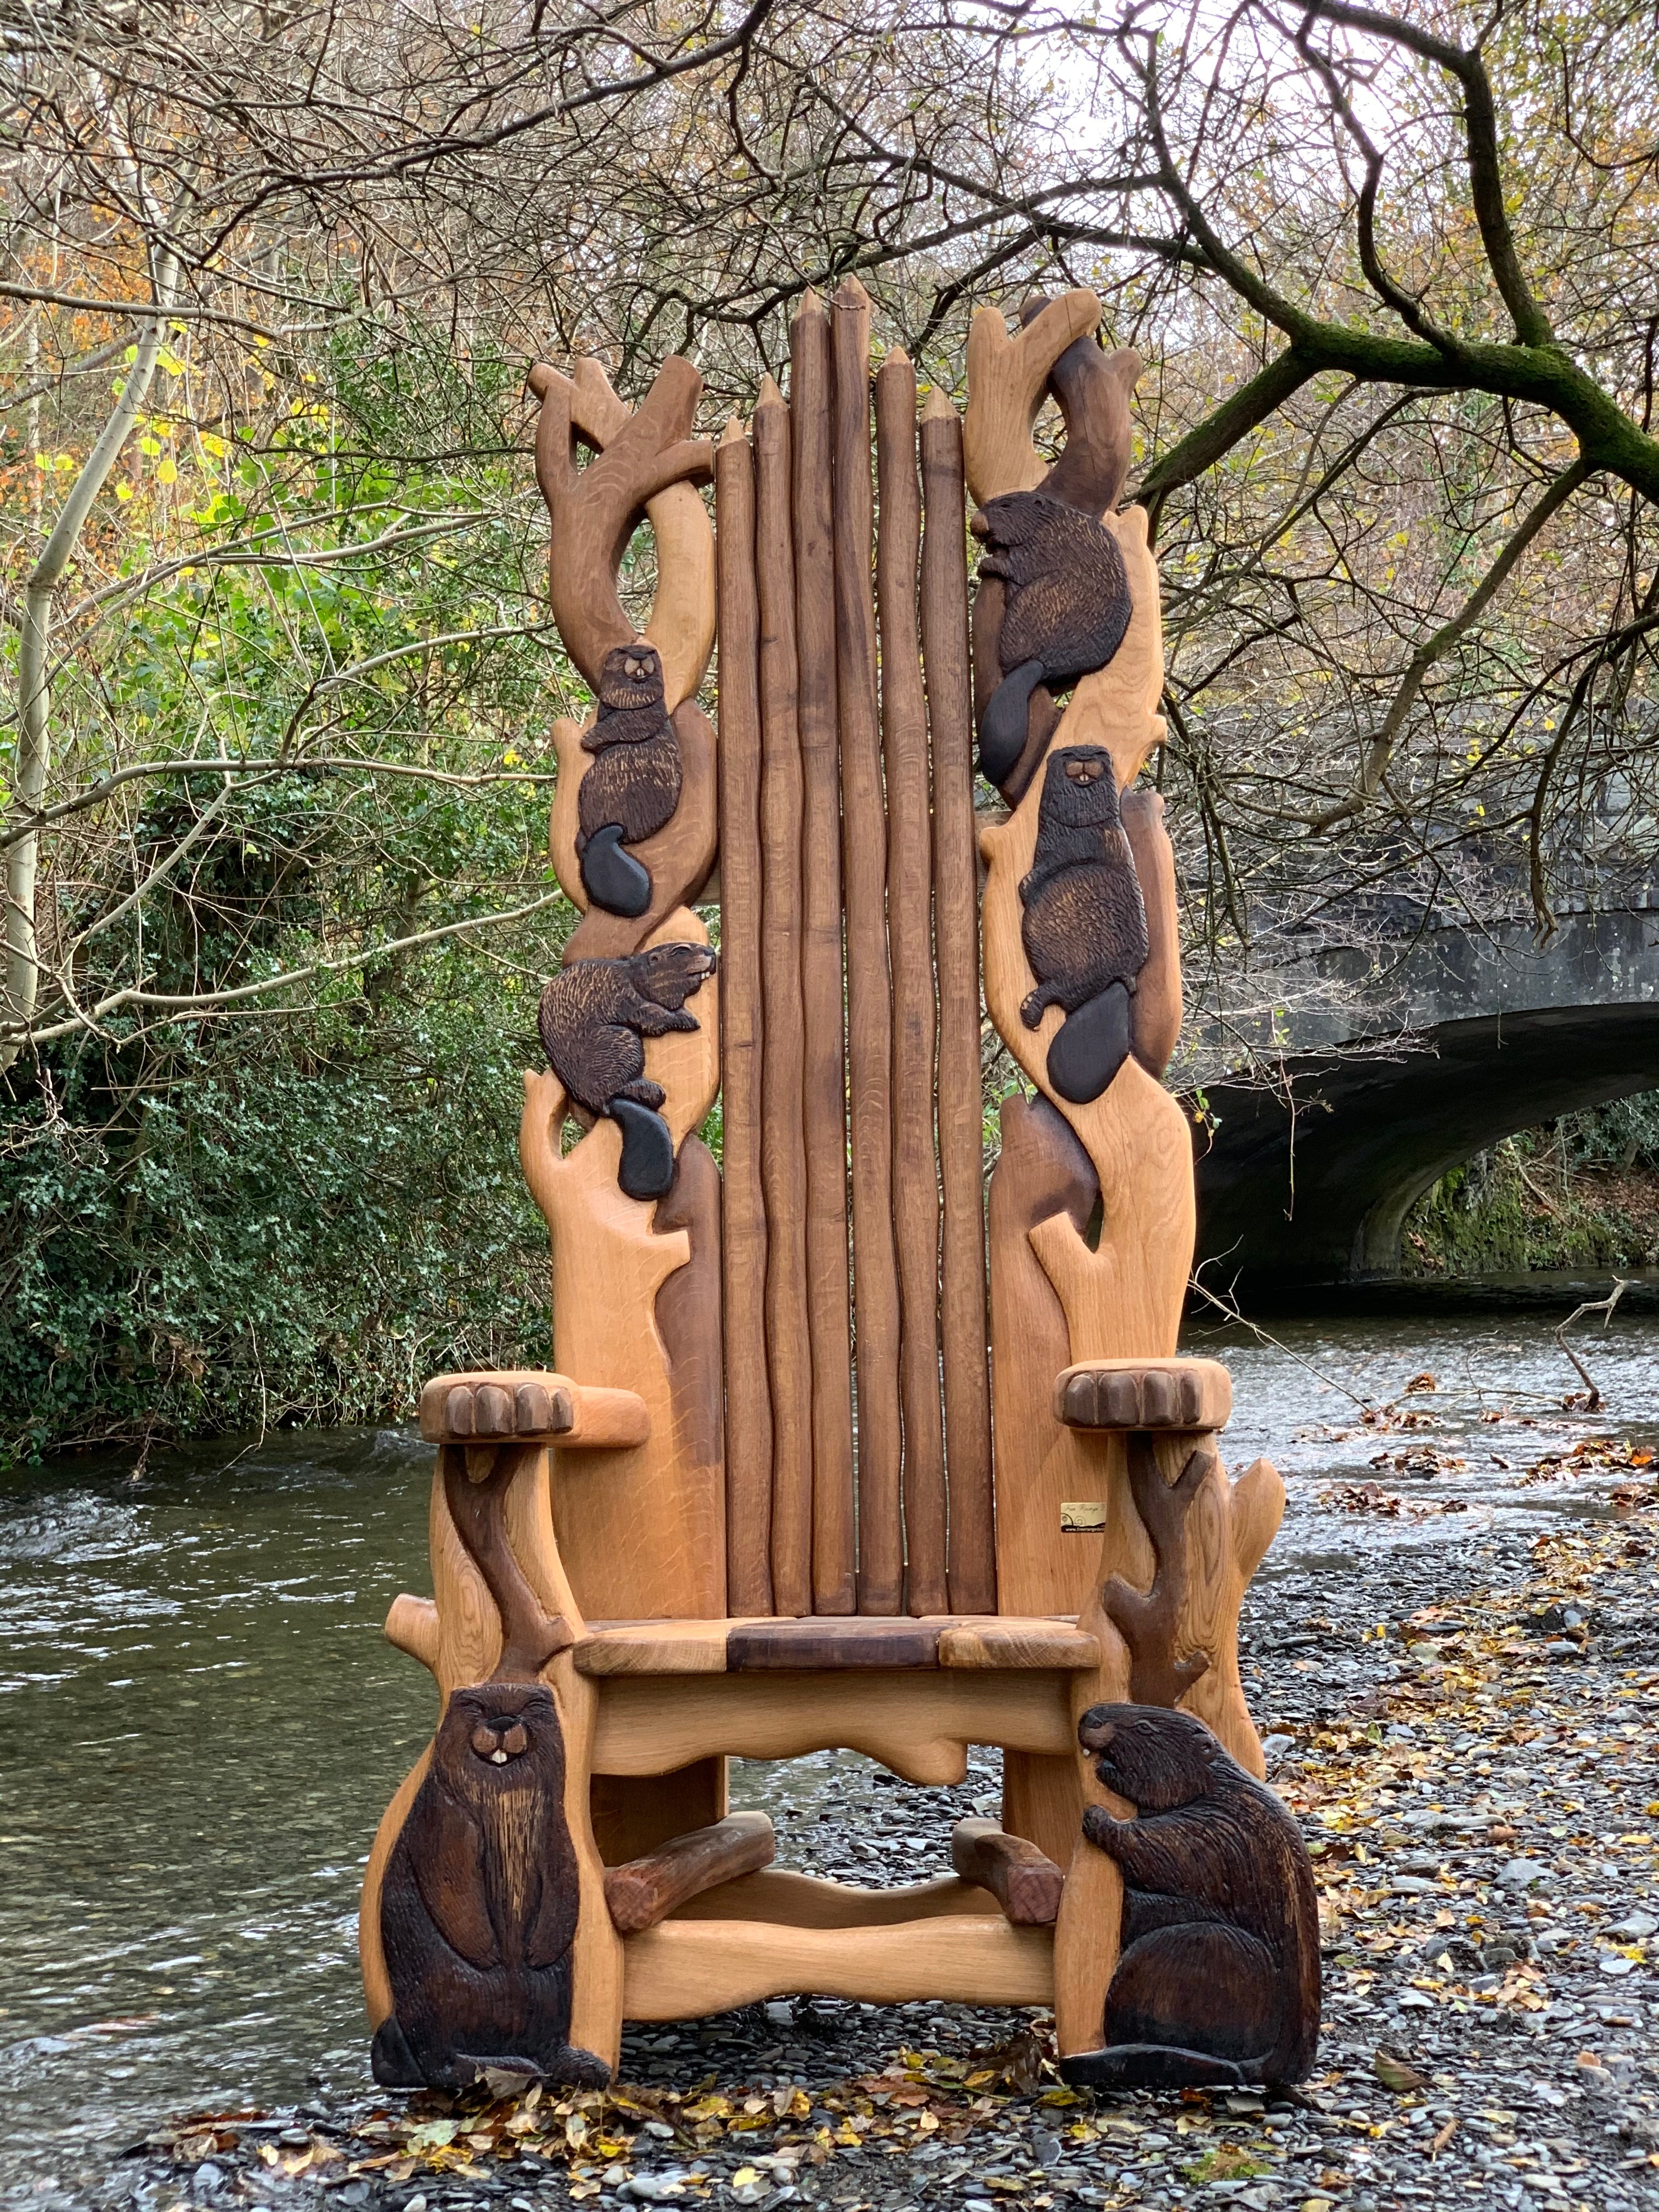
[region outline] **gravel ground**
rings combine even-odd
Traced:
[[[1650,1468],[1629,1455],[1603,1459],[1619,1519],[1556,1518],[1541,1534],[1472,1515],[1465,1532],[1437,1518],[1468,1505],[1358,1484],[1323,1493],[1325,1526],[1379,1514],[1436,1522],[1418,1543],[1338,1559],[1306,1549],[1259,1580],[1246,1615],[1245,1680],[1279,1788],[1302,1821],[1321,1882],[1326,2021],[1316,2072],[1288,2094],[1077,2094],[1057,2082],[1048,2016],[925,2004],[885,2009],[801,2000],[625,2037],[620,2091],[610,2096],[337,2100],[257,2116],[193,2115],[137,2145],[94,2201],[102,2207],[366,2206],[412,2212],[526,2212],[571,2201],[609,2212],[643,2201],[859,2208],[1242,2205],[1370,2212],[1398,2203],[1608,2211],[1659,2204],[1659,1781],[1650,1722],[1659,1668],[1653,1582],[1659,1522]],[[997,1803],[996,1759],[979,1753],[959,1790],[919,1790],[846,1753],[736,1771],[734,1802],[765,1804],[778,1821],[781,1861],[877,1885],[941,1871],[951,1821]]]

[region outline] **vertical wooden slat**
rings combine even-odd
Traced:
[[[992,1612],[996,1605],[990,1405],[988,1369],[988,1316],[984,1208],[977,872],[973,811],[973,732],[968,658],[968,605],[962,424],[951,399],[936,386],[922,411],[920,441],[926,518],[921,558],[921,621],[933,763],[934,915],[939,990],[938,1123],[943,1206],[940,1308],[949,1510],[949,1607],[957,1613]]]
[[[778,1614],[801,1615],[811,1611],[811,1500],[810,1331],[807,1307],[801,978],[802,775],[797,722],[797,670],[791,507],[790,424],[780,392],[769,376],[763,384],[751,425],[756,482],[756,558],[760,623],[762,910],[760,922],[764,1050],[762,1087],[762,1177],[767,1221],[765,1296],[767,1355],[772,1418],[771,1556],[773,1603]]]
[[[921,523],[916,453],[916,380],[909,358],[896,347],[875,378],[878,489],[877,603],[879,620],[882,738],[888,814],[888,917],[893,995],[893,1203],[900,1292],[903,1528],[907,1571],[906,1604],[914,1614],[938,1613],[946,1610],[945,1498],[938,1326],[939,1205],[934,1131],[935,1005],[932,919],[932,852],[927,716],[918,637],[917,590]]]
[[[872,491],[871,474],[868,295],[855,277],[847,278],[833,301],[835,576],[847,939],[854,1335],[858,1427],[859,1609],[864,1613],[894,1613],[902,1601],[903,1567],[900,1490],[899,1305],[891,1207],[890,988],[885,920],[885,843],[872,584]]]
[[[806,1176],[806,1271],[811,1376],[813,1611],[823,1614],[851,1613],[856,1599],[853,1437],[850,1382],[850,1300],[843,992],[840,793],[833,550],[830,330],[829,318],[811,292],[805,295],[793,327],[790,406],[793,456],[799,723],[803,768],[803,924],[801,970],[805,1022],[804,1110]]]
[[[720,707],[719,777],[721,901],[721,1034],[723,1115],[722,1272],[726,1385],[727,1606],[736,1614],[772,1612],[769,1557],[772,1449],[764,1317],[767,1235],[761,1177],[763,1013],[761,972],[762,881],[760,829],[761,736],[758,685],[759,617],[755,575],[755,492],[753,458],[748,441],[733,422],[717,447],[715,465]]]

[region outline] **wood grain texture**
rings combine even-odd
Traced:
[[[806,1620],[752,1623],[733,1626],[727,1639],[727,1672],[829,1672],[894,1668],[929,1668],[937,1667],[941,1625],[902,1616],[884,1620],[865,1616],[856,1619]]]
[[[948,1625],[939,1634],[939,1661],[942,1667],[995,1668],[1047,1668],[1092,1669],[1098,1666],[1102,1656],[1097,1639],[1078,1629],[1072,1620],[995,1616]]]
[[[605,1898],[613,1925],[626,1936],[655,1925],[686,1901],[720,1883],[731,1881],[769,1864],[775,1853],[775,1838],[770,1817],[760,1811],[732,1814],[720,1822],[679,1835],[653,1851],[606,1869]]]
[[[761,829],[762,743],[759,689],[759,608],[755,568],[755,486],[752,448],[733,422],[716,449],[720,641],[720,876],[722,956],[722,1270],[726,1393],[726,1579],[732,1605],[740,1612],[771,1612],[770,1528],[772,1465],[771,1415],[765,1327],[767,1230],[762,1172],[763,1010],[761,958],[763,896]]]
[[[556,1437],[564,1449],[611,1449],[644,1443],[650,1431],[645,1402],[633,1391],[592,1389],[543,1370],[471,1370],[431,1378],[422,1388],[419,1401],[419,1425],[422,1438],[436,1443],[471,1443]]]
[[[750,429],[755,449],[763,753],[761,821],[763,856],[762,941],[763,1026],[762,1168],[768,1227],[765,1292],[767,1355],[772,1415],[771,1571],[774,1609],[783,1615],[810,1613],[812,1603],[811,1364],[807,1285],[807,1200],[804,1111],[804,1017],[802,1000],[802,772],[799,744],[788,414],[769,377],[763,385]]]
[[[877,690],[876,634],[870,586],[872,540],[869,374],[870,300],[855,278],[848,278],[833,302],[835,574],[847,944],[854,1267],[858,1421],[858,1603],[860,1612],[890,1615],[902,1602],[903,1563],[901,1495],[900,1310],[892,1210],[891,995],[886,923],[886,836]]]
[[[1121,1950],[1105,1993],[1098,2048],[1062,2052],[1062,2072],[1068,2080],[1097,2087],[1147,2086],[1168,2088],[1251,2081],[1281,2084],[1304,2080],[1314,2064],[1321,2009],[1318,1908],[1313,1875],[1298,1826],[1273,1793],[1232,1761],[1206,1729],[1186,1714],[1104,1703],[1083,1716],[1079,1734],[1105,1790],[1136,1808],[1128,1820],[1092,1804],[1083,1816],[1087,1843],[1115,1863],[1123,1887]]]
[[[1217,1431],[1231,1418],[1232,1396],[1231,1372],[1218,1361],[1174,1358],[1167,1360],[1094,1360],[1066,1368],[1056,1379],[1054,1392],[1054,1416],[1071,1427],[1095,1429]]]
[[[805,1024],[804,1098],[807,1219],[806,1279],[811,1346],[813,1485],[813,1610],[819,1614],[849,1614],[856,1605],[853,1431],[850,1382],[850,1303],[839,752],[834,551],[831,340],[829,318],[810,290],[804,297],[792,328],[791,408],[799,734],[803,771],[803,923],[801,970]]]
[[[1130,1656],[1129,1697],[1133,1703],[1175,1707],[1212,1662],[1209,1650],[1190,1644],[1182,1632],[1194,1562],[1188,1516],[1200,1491],[1218,1472],[1215,1454],[1200,1447],[1189,1451],[1175,1481],[1167,1483],[1156,1461],[1152,1434],[1140,1431],[1127,1437],[1127,1479],[1134,1507],[1152,1545],[1155,1564],[1151,1586],[1142,1593],[1115,1572],[1106,1578],[1102,1595],[1103,1608],[1123,1639]]]
[[[645,1777],[595,1774],[592,1777],[589,1803],[594,1841],[607,1869],[655,1850],[678,1835],[719,1823],[728,1813],[727,1761],[717,1756],[701,1759],[663,1775]]]
[[[627,1197],[616,1184],[621,1146],[615,1122],[602,1119],[562,1158],[559,1136],[569,1102],[552,1075],[528,1078],[520,1148],[526,1181],[550,1226],[552,1244],[553,1340],[561,1370],[584,1382],[634,1389],[647,1404],[650,1439],[632,1450],[554,1453],[554,1510],[564,1563],[588,1613],[611,1618],[720,1616],[725,1613],[725,1486],[718,1468],[690,1462],[677,1449],[675,1383],[655,1318],[657,1296],[670,1273],[690,1263],[691,1241],[684,1229],[656,1232],[653,1208]],[[647,1041],[647,1073],[665,1094],[662,1110],[676,1149],[706,1115],[718,1085],[718,978],[710,978],[699,995],[699,1029]],[[697,917],[683,908],[663,925],[675,941],[704,939]]]
[[[605,1773],[654,1773],[716,1753],[756,1759],[787,1758],[836,1747],[862,1751],[907,1779],[933,1786],[955,1785],[965,1775],[965,1746],[971,1741],[997,1744],[1077,1762],[1070,1685],[1093,1678],[1048,1670],[881,1670],[609,1677],[597,1685],[601,1695],[593,1764]]]
[[[1020,1926],[1052,1926],[1057,1916],[1064,1881],[1063,1869],[1029,1839],[1006,1834],[996,1821],[988,1819],[965,1819],[956,1822],[951,1837],[951,1863],[959,1876],[993,1894],[1010,1923]]]
[[[654,889],[649,871],[631,850],[657,834],[672,819],[682,793],[682,770],[677,736],[664,701],[663,675],[656,650],[641,642],[611,649],[601,669],[595,718],[580,739],[590,764],[579,788],[577,851],[580,876],[591,903],[633,920],[647,912]]]
[[[394,2009],[377,2027],[371,2057],[376,2080],[386,2086],[464,2091],[490,2063],[592,2088],[609,2079],[607,2061],[571,2045],[572,1956],[580,1905],[579,1870],[565,1813],[565,1747],[553,1696],[541,1682],[520,1679],[461,1687],[450,1694],[429,1765],[387,1863],[380,1898],[381,1942]]]
[[[538,363],[528,379],[541,401],[535,465],[554,532],[550,585],[554,616],[564,643],[589,686],[596,690],[605,654],[636,635],[617,599],[616,580],[628,539],[651,502],[671,487],[707,482],[712,472],[712,448],[689,435],[702,386],[699,372],[682,357],[670,356],[637,409],[610,414],[610,430],[599,427],[603,402],[584,408],[572,380]],[[653,644],[679,647],[664,664],[676,690],[671,705],[696,690],[707,661],[707,638],[699,663],[694,652],[708,614],[706,556],[692,575],[673,568],[675,538],[659,542],[659,591],[666,606],[675,605],[678,625],[672,636],[653,635]],[[574,464],[577,435],[598,450],[580,471]],[[690,541],[696,534],[688,509],[673,517]],[[586,387],[597,398],[603,372],[588,366]],[[587,416],[579,434],[577,415]]]
[[[1147,1073],[1161,1080],[1179,1040],[1183,1014],[1177,897],[1173,848],[1164,823],[1164,800],[1157,792],[1137,787],[1121,795],[1121,815],[1141,892],[1147,926],[1148,951],[1133,999],[1131,1018],[1131,1048]]]
[[[668,1368],[674,1451],[699,1492],[724,1479],[722,1345],[721,1178],[712,1154],[699,1137],[688,1136],[680,1146],[673,1182],[653,1215],[653,1234],[684,1234],[688,1241],[689,1263],[667,1277],[658,1291],[654,1316]]]
[[[626,2015],[635,2020],[678,2020],[782,1995],[812,1993],[869,2002],[902,2002],[925,1996],[944,2002],[1035,2006],[1049,2002],[1053,1989],[1052,1938],[1046,1929],[1014,1928],[1000,1918],[976,1914],[926,1917],[913,1925],[832,1929],[779,1928],[743,1921],[673,1919],[627,1941],[624,1949]]]
[[[933,850],[927,722],[918,629],[921,514],[916,446],[916,381],[908,357],[895,347],[874,379],[878,513],[876,577],[880,645],[882,743],[887,804],[888,930],[892,976],[893,1212],[900,1296],[900,1369],[902,1435],[902,1494],[908,1608],[915,1614],[938,1613],[946,1605],[946,1509],[939,1328],[940,1211],[934,1118],[936,1012],[932,907]]]
[[[937,1115],[942,1211],[939,1297],[948,1506],[948,1600],[955,1612],[989,1613],[996,1606],[983,1170],[978,886],[973,815],[972,716],[967,665],[967,588],[961,422],[948,398],[936,386],[923,410],[920,441],[925,519],[921,553],[921,612],[933,770],[934,932],[939,1000]]]
[[[999,1604],[1011,1614],[1078,1613],[1090,1598],[1094,1582],[1094,1547],[1060,1534],[1060,1507],[1066,1502],[1104,1496],[1104,1467],[1097,1444],[1068,1431],[1054,1416],[1054,1380],[1071,1364],[1071,1341],[1064,1306],[1031,1242],[1036,1225],[1058,1224],[1086,1251],[1082,1235],[1096,1202],[1097,1188],[1091,1164],[1074,1133],[1047,1100],[1005,1099],[1001,1111],[1001,1151],[990,1182],[990,1271],[997,1480],[996,1546]]]
[[[742,1878],[718,1892],[691,1899],[675,1917],[681,1919],[738,1919],[786,1927],[826,1929],[892,1926],[925,1918],[995,1912],[999,1908],[987,1893],[953,1877],[878,1889],[866,1889],[774,1867]]]
[[[968,351],[969,404],[964,428],[964,459],[969,494],[977,507],[1001,494],[1037,489],[1049,467],[1034,448],[1032,432],[1054,362],[1075,340],[1092,335],[1100,322],[1100,302],[1094,292],[1079,288],[1052,301],[1012,336],[1001,310],[988,307],[978,310],[970,325]]]
[[[635,917],[613,912],[590,899],[577,844],[581,836],[582,793],[595,761],[584,744],[596,726],[592,716],[580,723],[565,717],[555,722],[552,732],[558,776],[550,816],[550,854],[561,884],[583,915],[566,944],[568,958],[626,957],[652,938],[671,910],[701,896],[714,868],[718,834],[718,767],[714,730],[693,698],[675,708],[671,720],[680,765],[680,795],[675,811],[665,825],[629,850],[651,880],[648,902]]]

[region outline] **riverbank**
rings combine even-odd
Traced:
[[[1479,1577],[1438,1546],[1401,1571],[1282,1590],[1250,1642],[1246,1673],[1271,1744],[1276,1784],[1300,1820],[1317,1869],[1325,1955],[1325,2027],[1316,2074],[1295,2094],[1090,2096],[1057,2082],[1048,2017],[915,2005],[891,2011],[802,2001],[626,2038],[620,2089],[607,2096],[362,2098],[254,2116],[198,2112],[161,2130],[94,2200],[112,2207],[245,2202],[462,2209],[648,2203],[901,2206],[1160,2207],[1190,2201],[1370,2209],[1401,2202],[1616,2209],[1652,2203],[1659,2181],[1659,2066],[1650,2056],[1659,2011],[1659,1802],[1648,1751],[1659,1650],[1651,1600],[1659,1510],[1628,1500],[1620,1518],[1497,1546]],[[909,1857],[922,1795],[928,1825],[969,1808],[975,1779],[957,1793],[886,1790],[873,1778],[854,1802],[804,1826],[775,1802],[797,1864],[868,1881],[871,1858]],[[1653,1498],[1645,1468],[1620,1488]]]
[[[1632,1719],[1645,1729],[1654,1696],[1651,1601],[1652,1449],[1659,1441],[1659,1328],[1622,1313],[1591,1357],[1608,1409],[1595,1419],[1562,1404],[1577,1384],[1547,1325],[1522,1316],[1275,1323],[1275,1341],[1194,1332],[1188,1348],[1224,1356],[1236,1382],[1229,1463],[1267,1451],[1285,1472],[1291,1504],[1245,1611],[1249,1695],[1318,1857],[1330,1905],[1327,2032],[1310,2105],[1260,2112],[1165,2100],[1047,2106],[1021,2020],[930,2006],[902,2013],[804,2005],[629,2039],[626,2076],[650,2095],[597,2166],[482,2157],[455,2113],[446,2174],[413,2165],[401,2137],[340,2133],[374,2112],[353,1952],[361,1863],[381,1808],[430,1734],[428,1679],[379,1635],[397,1590],[424,1589],[428,1452],[391,1431],[275,1437],[157,1455],[136,1484],[129,1455],[0,1480],[0,1589],[9,1630],[0,1674],[0,2171],[7,2201],[61,2208],[310,2203],[493,2207],[636,2197],[719,2154],[703,2202],[758,2202],[784,2189],[886,2205],[1075,2200],[1152,2203],[1208,2191],[1279,2190],[1271,2204],[1392,2203],[1390,2176],[1438,2198],[1451,2148],[1427,2161],[1420,2113],[1498,2160],[1531,2154],[1479,2132],[1596,2140],[1596,2189],[1638,2148],[1595,2130],[1644,2110],[1653,2081],[1621,2063],[1652,2033],[1655,1997],[1648,1954],[1617,1972],[1584,1940],[1654,1906],[1644,1802],[1613,1795]],[[913,1790],[848,1753],[735,1767],[733,1799],[772,1811],[783,1862],[878,1885],[944,1872],[952,1820],[996,1803],[995,1759],[981,1754],[958,1791]],[[196,2158],[118,2154],[182,2115],[264,2112],[270,2123],[174,2136]],[[1549,1923],[1496,1875],[1529,1854],[1550,1862]],[[1543,2112],[1532,2081],[1580,2094],[1561,2127],[1480,2122],[1482,2111]],[[1428,2082],[1409,2106],[1370,2072],[1380,2045],[1409,2057]],[[1578,1942],[1505,1965],[1488,1944],[1565,1927]],[[568,2148],[587,2125],[596,2158],[607,2115],[554,2114]],[[1422,1952],[1445,1934],[1473,1945],[1442,1964]],[[1583,2049],[1601,2052],[1607,2075],[1571,2071]],[[700,2094],[733,2100],[681,2125]]]

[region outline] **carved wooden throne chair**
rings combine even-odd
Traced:
[[[550,1232],[554,1371],[448,1375],[425,1388],[421,1429],[439,1449],[430,1514],[434,1600],[398,1599],[386,1632],[436,1677],[439,1731],[382,1820],[364,1884],[361,1949],[380,2079],[458,2087],[486,2067],[601,2084],[617,2064],[623,2021],[678,2020],[780,1995],[1053,2006],[1064,2071],[1092,2082],[1294,2079],[1311,2063],[1319,1998],[1313,1890],[1297,1830],[1268,1790],[1236,1661],[1239,1603],[1283,1512],[1283,1486],[1264,1461],[1230,1484],[1215,1443],[1231,1408],[1225,1370],[1174,1354],[1194,1236],[1190,1138],[1162,1078],[1182,1019],[1173,866],[1159,799],[1135,781],[1163,732],[1158,586],[1142,511],[1119,512],[1136,359],[1097,346],[1098,301],[1086,290],[974,323],[965,419],[894,349],[872,381],[868,297],[849,279],[826,310],[809,295],[793,325],[789,400],[768,380],[751,422],[711,446],[690,436],[700,377],[672,358],[631,412],[592,362],[534,373],[556,621],[599,706],[585,725],[560,724],[552,858],[582,917],[540,1009],[549,1069],[526,1076],[521,1161]],[[726,1762],[852,1747],[918,1784],[959,1782],[970,1744],[1004,1752],[1003,1817],[957,1826],[951,1877],[877,1892],[779,1869],[764,1815],[726,1814]],[[1007,1098],[985,1215],[981,975],[988,1016],[1036,1093]],[[641,635],[623,611],[616,580],[641,519],[655,537],[657,598]],[[1006,808],[975,822],[975,737]],[[1048,396],[1066,432],[1052,466],[1032,442]],[[718,737],[696,700],[719,629]],[[982,553],[970,641],[966,487]],[[697,1134],[720,1099],[722,1162]],[[718,967],[696,901],[720,911]]]

